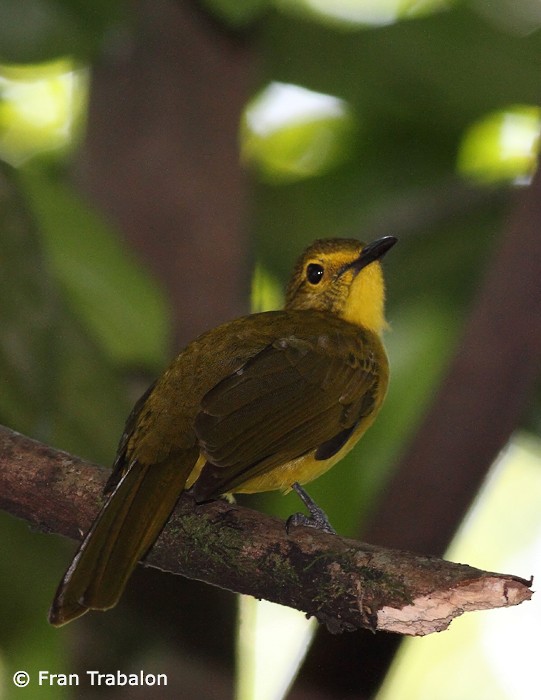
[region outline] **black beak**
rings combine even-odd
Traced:
[[[364,246],[359,257],[347,267],[355,269],[357,273],[363,268],[375,261],[380,259],[394,246],[397,241],[397,238],[393,236],[386,236],[376,240]]]

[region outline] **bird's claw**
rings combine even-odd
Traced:
[[[303,502],[309,512],[308,516],[301,513],[296,513],[290,516],[286,522],[286,531],[289,535],[291,528],[299,526],[311,527],[332,534],[337,534],[331,525],[327,516],[323,510],[319,507],[302,487],[296,481],[292,486]]]

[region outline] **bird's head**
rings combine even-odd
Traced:
[[[367,244],[354,239],[324,239],[316,241],[306,249],[296,264],[286,292],[286,309],[309,309],[329,312],[345,320],[378,333],[382,332],[386,326],[384,313],[385,287],[380,259],[398,240],[392,236],[387,236]]]

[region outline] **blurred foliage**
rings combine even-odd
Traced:
[[[238,609],[239,626],[237,634],[237,671],[235,700],[279,700],[285,696],[310,645],[311,640],[317,629],[318,623],[314,618],[307,619],[301,611],[244,595],[238,595]]]
[[[65,564],[66,552],[59,542],[44,534],[29,531],[27,527],[21,527],[21,523],[4,513],[0,513],[0,528],[2,547],[2,566],[0,578],[0,595],[3,602],[0,611],[2,630],[0,638],[0,698],[7,699],[26,692],[27,696],[47,700],[65,699],[72,696],[71,689],[43,686],[38,691],[33,686],[24,691],[14,688],[11,679],[16,671],[25,670],[35,681],[40,670],[47,669],[59,672],[66,667],[67,637],[59,634],[49,625],[45,614],[50,604],[50,592],[57,585],[58,573]]]
[[[241,128],[241,153],[245,162],[256,166],[262,179],[278,183],[298,180],[322,174],[338,166],[350,157],[356,123],[345,102],[332,96],[313,92],[299,86],[271,83],[246,106]]]
[[[130,404],[123,375],[129,365],[155,373],[166,355],[165,306],[158,291],[134,262],[131,255],[122,255],[118,244],[93,212],[87,211],[76,196],[59,184],[51,184],[45,174],[2,166],[0,173],[3,259],[0,352],[3,390],[0,394],[0,421],[39,439],[95,460],[109,462]],[[150,319],[139,316],[141,306],[155,315]],[[154,333],[147,339],[147,327]]]
[[[534,0],[482,0],[472,0],[472,5],[479,14],[490,22],[499,30],[509,33],[513,33],[519,36],[525,36],[538,30],[541,25],[541,5]]]
[[[240,28],[250,24],[255,20],[260,17],[271,4],[271,0],[202,0],[201,4],[206,7],[210,14],[231,27]]]
[[[64,185],[46,176],[37,169],[26,168],[20,171],[20,179],[35,220],[39,221],[43,248],[47,261],[75,314],[86,328],[89,334],[115,364],[157,370],[165,364],[167,353],[169,316],[167,306],[161,292],[136,261],[134,256],[124,247],[99,215]]]
[[[488,183],[507,181],[528,182],[536,167],[539,148],[539,136],[541,128],[541,109],[535,106],[517,105],[486,115],[470,126],[463,137],[458,156],[458,170],[466,176],[478,181]]]
[[[452,623],[452,633],[431,635],[422,640],[408,639],[401,648],[377,700],[428,700],[434,697],[434,688],[438,688],[437,700],[455,700],[459,698],[474,698],[490,700],[529,700],[538,683],[537,652],[538,631],[541,620],[541,601],[535,597],[526,604],[504,610],[465,615]],[[512,571],[525,577],[531,576],[533,563],[539,561],[541,541],[541,522],[539,516],[539,503],[541,496],[541,443],[538,437],[519,434],[515,435],[496,463],[480,494],[476,507],[472,509],[454,539],[446,556],[453,561],[471,562],[488,571]]]
[[[348,235],[369,239],[389,232],[401,240],[385,262],[391,327],[386,340],[392,364],[392,382],[385,410],[353,455],[309,488],[340,533],[352,533],[373,507],[398,454],[419,421],[459,337],[460,327],[501,230],[512,182],[528,178],[538,137],[530,137],[528,154],[497,170],[500,127],[510,105],[525,105],[532,122],[538,123],[541,23],[526,0],[514,2],[512,20],[507,21],[508,2],[313,2],[205,0],[202,6],[216,21],[239,28],[255,42],[260,55],[259,85],[254,89],[256,103],[270,84],[290,85],[327,97],[344,107],[340,117],[281,122],[281,128],[262,135],[247,131],[250,102],[238,130],[254,178],[253,245],[258,262],[258,309],[275,302],[299,251],[316,237]],[[77,145],[77,125],[60,145],[53,134],[22,123],[6,82],[0,81],[0,143],[12,134],[8,161],[19,169],[0,162],[0,421],[42,440],[106,464],[110,462],[125,418],[134,399],[134,369],[149,378],[160,370],[168,354],[168,310],[160,289],[123,245],[119,234],[75,192],[70,180],[70,160]],[[0,79],[21,80],[20,65],[62,60],[84,72],[95,61],[113,60],[126,42],[137,40],[132,5],[77,0],[0,0]],[[30,535],[25,526],[6,519],[0,530],[0,546],[10,554],[0,561],[0,580],[11,582],[0,607],[0,650],[8,677],[20,648],[40,649],[39,664],[56,669],[69,633],[43,631],[45,607],[61,568],[55,539]],[[285,516],[299,507],[294,498],[266,496],[248,501]],[[84,84],[70,109],[80,109],[79,124],[85,124]],[[24,625],[13,625],[13,608],[25,604]],[[499,174],[471,182],[471,175],[488,169]],[[66,106],[66,88],[58,82],[56,91]],[[517,31],[518,17],[529,32]],[[342,19],[331,18],[342,7]],[[504,180],[499,188],[485,184]]]
[[[288,12],[320,22],[336,28],[353,30],[360,27],[383,26],[401,20],[416,18],[450,7],[457,0],[276,0],[276,5]]]
[[[3,381],[0,396],[0,422],[48,443],[104,464],[109,464],[134,397],[124,375],[129,365],[155,373],[166,355],[166,308],[159,292],[119,244],[97,215],[84,206],[54,169],[44,167],[18,171],[0,162],[0,375]],[[29,532],[27,525],[1,514],[0,540],[3,556],[0,562],[0,581],[5,582],[0,609],[0,655],[5,665],[4,685],[11,690],[12,673],[23,668],[35,679],[38,669],[65,670],[68,636],[59,634],[47,623],[46,614],[50,599],[66,561],[66,547],[56,539]],[[42,688],[40,698],[70,697],[69,689]],[[149,321],[136,314],[145,310],[153,313]]]
[[[68,60],[57,60],[49,63],[28,66],[12,65],[0,66],[0,158],[14,165],[19,165],[38,153],[70,148],[75,144],[80,130],[82,118],[86,109],[87,75],[85,70],[75,68]]]
[[[0,62],[11,63],[39,63],[67,55],[88,60],[101,50],[108,33],[119,27],[124,27],[130,19],[129,3],[121,0],[112,3],[107,0],[97,0],[89,4],[83,0],[1,0],[0,5]]]

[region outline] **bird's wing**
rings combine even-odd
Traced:
[[[315,450],[317,459],[328,459],[340,449],[363,417],[372,413],[378,399],[382,348],[377,338],[371,333],[334,333],[306,336],[297,334],[280,338],[265,347],[239,369],[222,380],[204,396],[195,423],[195,431],[208,463],[194,488],[194,495],[200,500],[232,490],[252,477],[263,474],[280,465]]]
[[[157,382],[153,382],[136,402],[126,421],[122,435],[120,439],[113,465],[113,469],[104,487],[104,494],[109,495],[115,488],[128,469],[132,461],[128,455],[129,447],[129,443],[137,428],[140,417],[146,405],[147,401]]]

